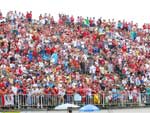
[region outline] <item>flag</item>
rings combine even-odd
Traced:
[[[94,104],[100,104],[99,94],[98,96],[98,94],[94,94]]]
[[[12,107],[14,104],[14,95],[12,94],[8,94],[10,95],[4,95],[4,105],[7,106],[11,105]]]
[[[51,61],[53,64],[57,64],[58,60],[58,54],[57,53],[53,53],[51,57]]]

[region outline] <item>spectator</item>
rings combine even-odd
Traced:
[[[31,99],[32,95],[37,95],[37,102],[33,104],[41,104],[40,97],[41,94],[59,96],[60,103],[66,102],[71,102],[75,93],[78,93],[82,98],[83,103],[87,102],[87,98],[94,94],[95,103],[100,103],[99,97],[98,95],[103,91],[108,93],[107,97],[111,102],[114,97],[118,99],[119,95],[114,94],[120,92],[131,95],[131,100],[137,101],[137,93],[144,93],[149,91],[147,84],[149,83],[150,75],[149,68],[150,70],[149,53],[150,49],[149,44],[149,27],[146,23],[140,30],[137,25],[132,22],[121,21],[115,22],[116,21],[98,19],[96,24],[96,18],[85,18],[79,15],[76,20],[74,16],[59,14],[59,20],[56,22],[53,16],[47,14],[43,15],[40,15],[38,20],[34,20],[32,17],[32,11],[26,13],[26,17],[22,12],[17,13],[17,11],[10,11],[5,18],[0,11],[0,20],[4,19],[9,21],[4,21],[0,23],[0,81],[1,79],[0,88],[0,95],[11,94],[23,94],[28,95],[27,100],[30,104],[32,103]],[[121,91],[115,86],[119,83]],[[125,92],[121,90],[126,89]],[[49,97],[47,101],[50,101]]]

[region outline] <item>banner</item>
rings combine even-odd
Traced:
[[[14,95],[12,94],[8,95],[5,95],[4,98],[4,105],[7,106],[12,105],[13,107],[14,103]]]

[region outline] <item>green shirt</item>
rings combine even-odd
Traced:
[[[150,87],[146,88],[146,94],[150,95],[150,88],[148,88]]]

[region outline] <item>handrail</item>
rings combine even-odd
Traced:
[[[65,103],[71,103],[76,104],[80,106],[87,104],[94,104],[101,107],[101,108],[114,107],[131,107],[135,106],[139,107],[142,106],[146,106],[150,105],[150,95],[146,93],[142,93],[134,94],[136,93],[130,94],[125,94],[115,93],[111,94],[101,93],[103,94],[98,94],[82,96],[78,94],[72,95],[67,95],[63,96],[59,95],[43,95],[45,94],[39,95],[28,95],[30,94],[24,95],[16,95],[12,94],[2,95],[0,97],[0,108],[11,108],[22,109],[26,108],[37,109],[49,108],[49,107],[53,108],[58,105]]]

